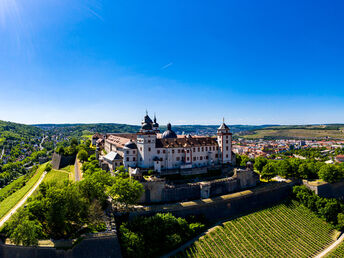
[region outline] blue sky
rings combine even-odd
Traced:
[[[0,120],[30,123],[113,122],[139,124],[147,108],[151,115],[156,111],[159,123],[186,124],[219,124],[224,116],[228,124],[277,124],[344,123],[344,34],[343,1],[292,0],[286,1],[264,0],[189,1],[71,0],[0,0]]]

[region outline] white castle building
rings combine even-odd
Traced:
[[[232,134],[228,126],[223,122],[217,131],[217,137],[211,137],[184,135],[178,135],[171,129],[171,123],[167,124],[167,130],[161,134],[155,115],[153,122],[147,113],[142,122],[142,126],[139,132],[130,134],[126,133],[115,133],[106,135],[104,148],[108,154],[102,158],[109,166],[111,170],[118,166],[123,165],[126,167],[148,169],[152,169],[159,172],[171,169],[189,169],[224,164],[231,164],[233,159],[232,154]]]

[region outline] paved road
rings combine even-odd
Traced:
[[[343,243],[344,238],[344,234],[342,234],[336,241],[322,252],[318,255],[314,257],[316,258],[320,258],[323,257],[327,254],[334,250],[342,241]]]
[[[44,147],[41,145],[45,142],[43,141],[49,136],[44,136],[44,134],[41,142],[40,143],[40,147],[39,145],[40,150],[43,150]]]
[[[77,182],[81,180],[82,179],[82,175],[80,169],[81,166],[79,161],[77,160],[79,159],[76,159],[75,164],[75,181]]]
[[[43,172],[43,173],[39,180],[38,181],[24,197],[8,212],[0,221],[0,229],[4,223],[21,207],[32,194],[37,188],[43,180],[47,172]]]

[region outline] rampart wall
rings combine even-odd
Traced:
[[[335,183],[329,184],[331,183],[322,182],[318,184],[315,182],[303,180],[303,184],[308,188],[315,192],[318,196],[326,198],[334,198],[343,199],[344,197],[344,181],[342,182]]]
[[[237,170],[233,177],[226,178],[194,183],[169,185],[164,180],[158,181],[143,182],[145,192],[139,203],[143,204],[158,203],[168,203],[199,199],[212,197],[226,194],[248,188],[256,186],[259,181],[258,175],[252,171],[246,170]]]
[[[290,195],[292,188],[297,182],[288,181],[290,182],[276,182],[235,193],[220,196],[211,198],[171,204],[143,206],[135,211],[131,212],[130,217],[132,218],[138,215],[152,215],[156,213],[163,213],[170,212],[176,216],[185,217],[192,215],[202,215],[206,218],[211,221],[228,218],[269,206],[279,203],[285,199]]]
[[[10,245],[6,245],[0,242],[0,257],[3,258],[70,258],[79,258],[90,257],[109,258],[122,257],[121,252],[120,246],[117,238],[117,234],[112,236],[100,237],[88,237],[83,240],[77,245],[73,248],[67,251],[49,247],[29,247]]]
[[[52,158],[51,164],[53,169],[60,169],[69,165],[73,165],[75,162],[75,155],[73,156],[65,156],[55,153],[53,153]]]

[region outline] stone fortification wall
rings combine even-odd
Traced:
[[[239,191],[243,189],[256,186],[259,181],[259,176],[252,171],[237,169],[233,177],[226,178],[209,181],[194,183],[174,185],[169,185],[163,180],[143,183],[145,190],[145,192],[139,203],[143,204],[156,203],[164,203],[177,202],[189,200],[194,200],[202,198],[207,198]]]
[[[310,181],[303,180],[303,184],[308,188],[315,192],[318,196],[326,198],[334,198],[343,199],[344,197],[344,181],[342,182],[334,183],[332,184],[324,182],[318,183]]]
[[[12,257],[20,258],[73,258],[96,257],[103,258],[122,257],[121,252],[120,246],[116,235],[113,236],[103,237],[89,237],[85,239],[80,243],[73,248],[67,251],[63,250],[58,250],[54,248],[46,247],[27,247],[11,245],[5,245],[0,242],[0,258],[14,258]]]
[[[267,185],[256,187],[252,189],[234,193],[211,198],[198,200],[194,201],[177,203],[173,204],[155,205],[143,206],[142,208],[130,213],[130,219],[138,215],[152,215],[159,212],[162,213],[170,212],[176,216],[185,217],[192,215],[202,215],[211,221],[215,221],[219,219],[228,219],[235,216],[279,203],[285,199],[290,195],[292,188],[297,182],[279,183],[275,182]]]
[[[60,169],[69,165],[73,165],[75,162],[75,156],[65,156],[55,153],[53,153],[52,158],[51,164],[53,169]]]

